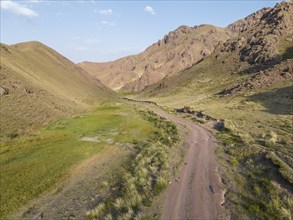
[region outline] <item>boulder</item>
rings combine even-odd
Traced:
[[[7,95],[9,94],[9,89],[4,87],[0,87],[0,96]]]
[[[225,123],[224,119],[221,119],[214,124],[214,129],[219,130],[217,131],[221,131],[224,127],[225,125],[224,121]]]

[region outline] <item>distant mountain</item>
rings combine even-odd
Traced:
[[[226,85],[233,83],[222,90],[223,94],[245,92],[252,91],[264,87],[268,87],[278,82],[292,80],[293,36],[293,3],[282,2],[278,4],[273,8],[264,8],[228,26],[227,29],[234,34],[225,42],[220,43],[216,48],[214,52],[208,56],[199,65],[194,65],[189,69],[162,80],[145,89],[144,93],[153,96],[162,96],[165,94],[167,96],[171,93],[180,93],[178,90],[186,92],[189,90],[191,94],[199,88],[214,88],[216,91]],[[232,84],[240,77],[242,81]]]
[[[196,63],[200,62],[204,57],[212,53],[218,44],[225,41],[231,37],[231,32],[227,29],[221,28],[210,25],[203,25],[193,27],[181,26],[168,34],[162,39],[150,46],[143,52],[139,54],[123,58],[115,61],[103,63],[86,62],[80,63],[78,65],[94,76],[98,78],[102,83],[115,90],[119,90],[119,89],[137,92],[141,91],[146,87],[174,74],[185,69],[189,68]]]
[[[113,97],[114,93],[95,78],[91,76],[81,68],[52,49],[38,42],[28,42],[19,44],[9,45],[1,44],[0,84],[1,106],[0,110],[1,128],[0,132],[1,138],[7,135],[11,137],[21,135],[20,131],[29,131],[53,120],[69,115],[86,110],[94,103],[100,103]]]

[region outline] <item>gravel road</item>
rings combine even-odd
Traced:
[[[216,138],[206,129],[186,119],[172,115],[160,109],[154,108],[153,110],[158,114],[174,122],[174,123],[184,125],[189,132],[185,138],[185,144],[189,144],[189,148],[185,156],[183,165],[179,173],[171,183],[167,191],[167,195],[163,207],[161,219],[223,219],[222,212],[224,200],[224,188],[219,175],[215,151],[217,143]]]

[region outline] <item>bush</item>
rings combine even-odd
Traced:
[[[265,141],[266,146],[271,147],[275,146],[278,140],[278,136],[275,132],[271,131],[270,132],[267,136],[266,134]]]
[[[95,208],[89,211],[87,214],[88,215],[92,216],[93,218],[97,218],[101,216],[104,212],[106,208],[105,204],[103,203],[100,204]]]
[[[230,161],[230,162],[233,167],[237,167],[238,166],[238,162],[236,158],[232,158]]]
[[[154,188],[155,194],[156,195],[157,195],[167,187],[168,182],[164,177],[160,176],[159,176],[156,181],[155,190]]]
[[[271,160],[273,164],[274,164],[279,167],[279,171],[283,178],[290,182],[292,185],[293,181],[293,169],[289,166],[280,158],[273,152],[270,152],[266,154],[266,158]]]

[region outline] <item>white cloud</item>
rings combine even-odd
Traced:
[[[101,23],[105,25],[114,26],[116,25],[116,23],[108,21],[102,21]]]
[[[7,1],[1,1],[1,8],[9,11],[19,15],[31,18],[34,17],[38,17],[39,15],[38,13],[24,6],[10,0],[5,0]]]
[[[113,13],[112,9],[98,10],[95,9],[94,12],[99,13],[105,15],[109,15],[113,14]]]
[[[154,9],[150,6],[146,6],[144,9],[144,11],[153,15],[157,14],[156,13]]]

